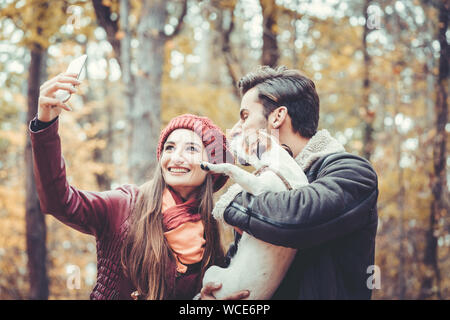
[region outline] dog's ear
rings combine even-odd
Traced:
[[[255,154],[258,159],[261,160],[261,157],[263,153],[267,151],[267,144],[262,141],[260,140],[262,139],[258,139],[256,143],[256,147]]]
[[[290,147],[285,144],[280,145],[282,146],[282,148],[286,150],[291,157],[293,157],[293,153]]]
[[[254,144],[252,150],[251,148],[252,154],[254,154],[260,160],[263,153],[264,153],[271,148],[272,144],[271,138],[266,132],[264,129],[260,129],[262,130],[258,130],[257,135],[256,141]]]

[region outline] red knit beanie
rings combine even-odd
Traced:
[[[221,129],[217,126],[207,117],[202,117],[190,114],[185,114],[173,118],[161,132],[157,148],[157,158],[159,162],[164,144],[169,135],[176,129],[188,129],[193,131],[201,138],[206,150],[208,157],[208,161],[211,163],[223,163],[227,162],[234,163],[234,159],[232,154],[229,150],[225,136]],[[226,182],[228,180],[228,176],[220,174],[212,174],[214,192],[218,191]]]

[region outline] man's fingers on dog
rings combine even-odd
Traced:
[[[243,290],[229,296],[223,299],[226,300],[241,300],[246,298],[250,295],[250,291],[248,290]]]
[[[202,287],[202,292],[209,293],[210,293],[219,289],[223,286],[222,285],[221,283],[209,282],[208,283],[207,282],[203,288]]]
[[[206,284],[205,285],[201,291],[201,295],[200,299],[203,300],[216,300],[216,299],[213,294],[213,291],[215,291],[221,288],[222,286],[222,284],[220,283],[216,283],[210,282]]]

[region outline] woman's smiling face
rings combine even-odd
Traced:
[[[200,137],[193,131],[186,129],[175,129],[168,137],[163,147],[160,162],[164,179],[167,185],[169,185],[186,200],[192,193],[198,187],[204,182],[207,173],[200,168],[200,162],[208,160],[207,154]]]

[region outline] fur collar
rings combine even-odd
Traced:
[[[322,129],[317,132],[309,141],[303,149],[297,156],[295,159],[301,168],[305,171],[317,160],[322,157],[332,153],[343,152],[345,151],[343,145],[330,135],[330,134],[326,129]]]

